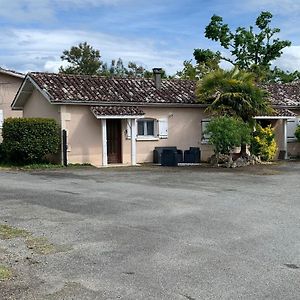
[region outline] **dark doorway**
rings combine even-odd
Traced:
[[[108,163],[122,163],[122,159],[121,134],[121,120],[115,119],[111,119],[113,120],[107,120],[107,149]]]

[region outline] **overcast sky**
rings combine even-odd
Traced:
[[[73,45],[86,41],[94,47],[100,50],[103,62],[121,57],[125,62],[134,61],[149,69],[156,67],[164,67],[170,75],[181,69],[183,60],[192,58],[193,48],[208,48],[219,50],[217,44],[204,38],[204,30],[213,14],[221,15],[226,23],[232,28],[254,24],[256,18],[262,10],[269,10],[274,16],[272,25],[281,28],[280,38],[292,40],[292,46],[284,51],[284,55],[275,63],[281,68],[291,70],[300,69],[300,0],[192,0],[25,0],[0,0],[0,46],[0,66],[6,68],[24,72],[31,71],[45,71],[56,72],[61,64],[60,56],[63,50],[68,49]]]

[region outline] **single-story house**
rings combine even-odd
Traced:
[[[88,163],[98,166],[117,163],[130,164],[153,162],[153,149],[158,146],[175,146],[179,149],[185,150],[192,146],[201,148],[201,159],[205,161],[212,155],[212,149],[204,133],[205,127],[210,117],[205,111],[206,106],[198,103],[195,94],[195,82],[188,80],[161,80],[161,69],[154,69],[154,79],[130,78],[107,78],[96,76],[72,75],[45,73],[31,73],[27,74],[12,104],[12,109],[23,111],[23,117],[41,117],[54,118],[63,129],[67,131],[68,163]],[[272,122],[278,135],[279,150],[296,154],[300,152],[299,145],[294,142],[292,147],[287,146],[287,120],[295,120],[295,116],[300,114],[300,100],[280,97],[282,91],[272,87],[271,92],[275,94],[271,99],[278,110],[275,116],[257,116],[262,120]]]
[[[1,140],[1,134],[2,126],[4,118],[13,117],[22,117],[22,111],[12,111],[11,104],[24,79],[25,75],[21,73],[10,70],[4,69],[0,67],[0,142]]]

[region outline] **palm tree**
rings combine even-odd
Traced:
[[[235,68],[231,70],[224,70],[220,69],[210,73],[198,82],[197,91],[196,91],[199,101],[204,104],[209,104],[207,109],[211,114],[234,116],[241,118],[246,123],[250,124],[254,123],[254,117],[258,115],[266,115],[272,113],[272,109],[267,98],[267,92],[259,87],[256,82],[256,78],[253,73],[251,73]],[[246,152],[246,145],[242,145],[241,153],[243,156]]]

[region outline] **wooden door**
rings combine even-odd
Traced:
[[[107,149],[108,163],[122,163],[122,157],[121,136],[121,120],[115,119],[116,120],[111,119],[113,120],[107,120]]]

